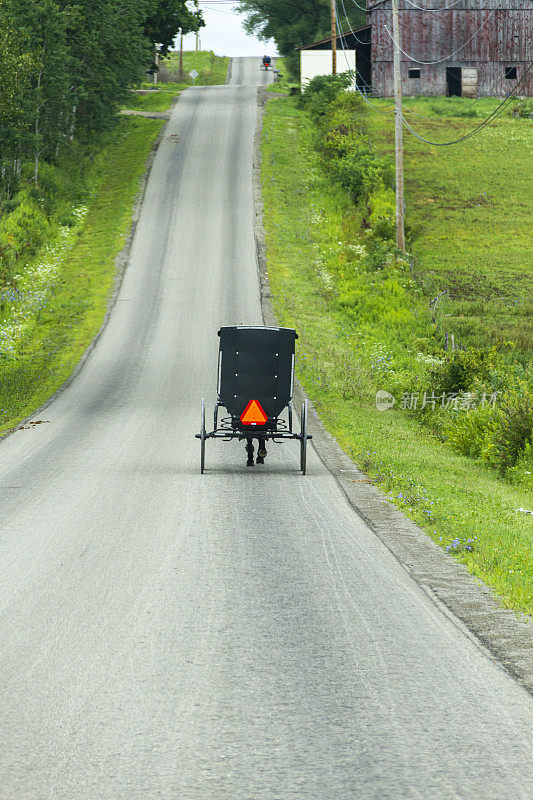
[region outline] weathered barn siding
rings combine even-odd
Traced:
[[[463,96],[504,96],[522,79],[533,59],[533,0],[463,0],[446,11],[445,6],[452,4],[453,0],[412,0],[417,5],[429,9],[443,8],[439,11],[418,10],[406,0],[399,0],[401,40],[401,47],[409,57],[401,55],[402,88],[405,95],[441,95],[447,92],[446,75],[447,68],[459,67],[463,69]],[[392,41],[387,29],[392,33],[391,0],[368,0],[368,20],[371,25],[372,85],[375,92],[385,96],[393,95]],[[519,90],[518,95],[533,95],[533,68]],[[509,67],[517,67],[517,79],[505,79],[505,70]],[[420,69],[420,78],[409,78],[409,68]],[[417,63],[445,59],[437,64]],[[445,58],[454,52],[453,58]]]

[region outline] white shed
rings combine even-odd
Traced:
[[[332,50],[320,50],[300,49],[301,86],[302,92],[311,79],[319,75],[332,75]],[[341,73],[352,70],[355,77],[356,63],[356,54],[355,50],[343,50],[337,52],[337,73]]]
[[[370,26],[355,31],[351,30],[337,38],[336,55],[336,71],[340,74],[351,70],[354,76],[353,87],[366,92],[371,89],[370,32]],[[332,75],[332,45],[331,38],[328,38],[300,47],[301,87],[302,91],[311,79],[319,75]]]

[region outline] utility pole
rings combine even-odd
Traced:
[[[336,43],[337,39],[336,20],[336,15],[335,0],[330,0],[331,4],[331,34],[332,56],[332,74],[336,75],[337,71],[336,58]]]
[[[159,48],[157,44],[155,47],[154,63],[155,67],[153,75],[153,80],[154,86],[156,86],[158,81],[158,77],[159,57]]]
[[[403,164],[403,132],[402,109],[402,96],[400,52],[401,43],[398,13],[398,0],[392,0],[393,32],[393,39],[394,92],[395,100],[395,147],[396,169],[396,242],[399,249],[405,253],[404,218]]]
[[[199,48],[199,30],[197,30],[196,33],[196,52],[198,52]],[[196,10],[196,14],[198,18],[199,15],[199,0],[195,0]]]
[[[182,82],[183,80],[183,33],[181,30],[180,35],[180,42],[179,65],[179,81]]]

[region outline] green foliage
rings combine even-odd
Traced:
[[[420,425],[420,418],[401,408],[402,393],[412,388],[421,396],[430,370],[442,356],[442,329],[429,323],[428,304],[404,257],[398,255],[391,242],[360,232],[361,216],[366,209],[356,208],[331,176],[315,147],[316,127],[289,97],[269,103],[264,114],[262,173],[269,277],[278,323],[297,328],[299,335],[297,374],[329,432],[364,470],[368,480],[375,484],[437,543],[465,564],[468,570],[494,588],[509,606],[531,613],[533,606],[529,577],[532,570],[530,517],[516,511],[521,507],[532,508],[526,482],[531,483],[533,456],[527,443],[515,466],[507,469],[505,481],[485,466],[483,454],[493,434],[489,418],[499,412],[489,407],[477,412],[443,410],[440,431]],[[470,439],[477,438],[469,457],[452,449],[447,430],[461,425],[469,419],[462,438],[465,453]],[[385,412],[376,410],[375,390],[386,389],[396,398],[395,408]],[[491,369],[487,391],[509,379],[499,361]],[[425,163],[425,171],[436,170],[434,151]],[[484,390],[475,380],[472,391]]]
[[[324,158],[325,167],[331,175],[348,193],[354,203],[366,204],[365,214],[374,238],[395,241],[395,218],[394,169],[390,158],[377,156],[370,142],[367,123],[367,110],[359,93],[345,91],[351,80],[349,73],[337,76],[320,76],[313,79],[299,99],[299,104],[310,116],[317,126],[317,145]]]
[[[384,240],[394,240],[396,233],[396,226],[395,215],[396,211],[395,200],[395,194],[391,189],[384,187],[372,192],[368,198],[369,220],[374,236]]]
[[[33,257],[46,240],[50,230],[49,222],[45,214],[35,203],[27,192],[21,192],[16,209],[10,214],[0,220],[0,282],[8,282],[13,281],[16,272],[23,264]]]
[[[189,11],[184,0],[127,0],[0,0],[0,163],[2,179],[0,199],[6,199],[17,191],[20,163],[31,159],[34,165],[34,181],[38,185],[40,159],[55,163],[76,137],[89,138],[110,128],[116,123],[116,113],[130,86],[140,81],[153,60],[154,41],[168,47],[180,29],[187,32],[203,24],[201,16]]]
[[[490,448],[493,435],[498,425],[498,413],[491,407],[477,409],[461,414],[452,415],[445,414],[444,434],[447,440],[456,451],[471,458],[480,458],[485,456]]]
[[[71,212],[70,222],[77,227],[71,233],[76,246],[65,249],[58,264],[58,277],[54,279],[53,290],[41,292],[36,305],[29,302],[26,337],[15,336],[15,353],[7,359],[4,350],[0,356],[0,432],[9,429],[45,402],[72,373],[84,352],[101,326],[115,277],[117,255],[124,246],[124,240],[131,223],[132,204],[139,188],[139,180],[154,140],[161,128],[162,121],[130,117],[121,119],[115,129],[106,135],[99,152],[90,161],[86,158],[82,160],[84,170],[83,181],[78,172],[80,159],[69,160],[62,164],[61,175],[57,177],[58,186],[65,179],[65,204],[62,213],[66,218],[68,208]],[[14,302],[25,302],[11,286],[0,286],[0,322],[9,322],[9,317],[3,318]],[[73,204],[79,204],[81,183],[88,187],[83,199],[88,207],[82,223]],[[46,243],[54,244],[54,237],[60,234],[58,221],[52,220],[46,233]],[[29,216],[23,221],[15,217],[23,225],[39,223],[32,203]],[[39,253],[30,266],[29,270],[47,263],[48,256]],[[15,227],[15,218],[11,217],[9,228]]]
[[[492,438],[492,447],[488,455],[488,460],[496,466],[501,474],[505,474],[507,470],[515,466],[521,457],[525,453],[526,445],[531,449],[533,432],[533,392],[523,383],[519,383],[508,390],[504,396],[498,409],[498,423]]]
[[[486,350],[475,348],[469,348],[465,351],[456,350],[446,357],[442,364],[435,367],[430,371],[431,387],[449,393],[457,393],[467,391],[472,388],[474,381],[489,382],[492,370],[497,360],[497,354],[494,349]]]
[[[533,118],[533,98],[520,98],[510,104],[507,110],[507,113],[519,118]]]
[[[159,45],[163,54],[167,53],[172,45],[178,32],[185,34],[196,31],[205,26],[201,11],[197,13],[189,10],[186,5],[186,0],[157,0],[148,5],[149,15],[145,23],[145,32],[150,41],[155,45]]]
[[[173,82],[180,81],[187,85],[191,85],[193,81],[189,74],[194,69],[200,74],[196,80],[196,85],[219,85],[224,84],[227,73],[229,58],[217,55],[212,51],[203,50],[201,51],[183,51],[183,75],[179,76],[179,66],[180,56],[179,51],[171,51],[166,59],[162,62],[159,77],[165,84],[168,80]]]
[[[532,477],[533,473],[533,446],[529,440],[526,440],[523,450],[521,451],[515,464],[506,470],[506,478],[511,483],[517,485],[531,488],[533,483]]]
[[[456,342],[482,349],[494,346],[501,350],[506,365],[521,364],[523,369],[533,358],[533,242],[531,235],[531,219],[533,215],[533,193],[530,189],[532,151],[531,120],[511,117],[498,117],[488,127],[465,142],[451,147],[431,147],[409,135],[404,137],[404,162],[406,221],[417,233],[416,242],[409,248],[416,259],[417,287],[428,305],[442,292],[447,292],[437,301],[436,322],[440,329],[454,335]],[[500,100],[487,98],[475,102],[465,98],[405,98],[406,107],[422,116],[409,118],[421,136],[434,141],[451,140],[471,131],[478,123],[457,113],[472,106],[484,118],[498,107]],[[394,155],[394,115],[388,112],[386,101],[373,100],[383,109],[380,114],[369,109],[366,122],[373,145],[380,156],[389,157]]]
[[[315,122],[320,121],[322,117],[330,112],[330,106],[339,95],[343,94],[345,89],[350,85],[351,79],[350,73],[347,72],[336,75],[331,75],[317,76],[312,79],[298,98],[298,103],[300,107],[306,110]]]
[[[249,33],[253,33],[260,39],[266,42],[271,39],[275,40],[279,53],[283,56],[290,73],[295,77],[299,76],[299,54],[297,48],[327,36],[330,31],[330,15],[331,11],[330,0],[315,0],[311,3],[307,0],[240,0],[239,9],[246,14],[245,28]],[[364,24],[365,20],[365,13],[351,4],[347,11],[347,17],[338,9],[344,29]]]
[[[498,403],[484,407],[480,406],[465,413],[441,413],[440,427],[445,438],[456,451],[467,456],[479,459],[488,466],[495,469],[509,480],[524,483],[531,454],[533,427],[533,393],[524,381],[517,380],[504,392]]]

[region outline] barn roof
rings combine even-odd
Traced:
[[[356,49],[357,45],[357,38],[356,34],[363,34],[371,29],[371,25],[366,25],[355,29],[351,29],[343,34],[342,37],[338,34],[336,41],[339,50],[343,49],[344,42],[348,45]],[[295,49],[299,50],[320,49],[320,45],[329,45],[331,48],[331,36],[330,36]],[[329,49],[327,46],[322,49]]]

